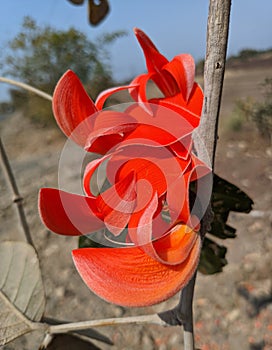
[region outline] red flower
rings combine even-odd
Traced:
[[[144,52],[148,73],[137,76],[131,83],[129,89],[131,95],[135,101],[140,102],[158,104],[174,110],[181,114],[183,118],[189,121],[194,128],[198,126],[202,110],[203,100],[203,93],[201,88],[195,81],[195,64],[191,55],[187,54],[182,54],[175,56],[170,62],[160,53],[147,35],[139,29],[135,27],[134,32]],[[146,88],[148,80],[152,80],[158,87],[165,97],[162,98],[152,98],[148,100],[146,96]],[[100,95],[97,104],[101,109],[106,98],[111,94],[118,91],[120,88],[103,91]],[[123,88],[126,89],[125,85]]]
[[[56,87],[53,98],[53,110],[57,123],[66,135],[88,151],[99,153],[103,156],[92,161],[87,165],[83,178],[84,196],[70,193],[56,189],[44,188],[40,191],[39,206],[41,218],[48,228],[57,233],[67,235],[82,235],[104,230],[107,239],[115,241],[115,245],[121,241],[125,247],[117,248],[86,248],[73,251],[74,262],[85,283],[97,294],[108,301],[126,306],[142,306],[154,304],[172,296],[190,280],[198,264],[201,243],[198,231],[200,218],[191,213],[189,194],[189,184],[210,173],[210,169],[193,154],[191,134],[198,123],[202,102],[202,92],[194,81],[193,64],[188,55],[178,56],[169,62],[160,54],[147,36],[137,29],[136,34],[145,52],[149,73],[138,77],[128,86],[111,89],[101,94],[95,104],[87,95],[81,83],[74,73],[69,71],[62,77]],[[122,113],[111,110],[101,110],[106,98],[117,90],[128,89],[138,103],[130,104]],[[145,100],[145,86],[148,79],[153,79],[167,97],[158,99]]]

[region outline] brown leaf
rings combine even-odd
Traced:
[[[45,306],[45,299],[38,259],[33,247],[26,243],[22,242],[4,242],[0,244],[0,334],[0,345],[3,345],[20,336],[28,332],[44,327],[44,325],[37,323],[41,319]]]
[[[100,0],[98,5],[95,0],[89,0],[88,3],[89,22],[93,25],[97,25],[98,24],[105,18],[109,11],[109,5],[108,0]]]

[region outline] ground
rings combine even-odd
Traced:
[[[254,200],[254,208],[250,214],[230,214],[229,223],[237,229],[237,238],[222,243],[228,246],[227,258],[228,264],[222,273],[210,276],[198,274],[194,302],[195,331],[197,347],[202,350],[262,350],[272,350],[272,270],[271,257],[272,241],[271,230],[272,218],[271,214],[272,196],[272,152],[271,145],[261,138],[254,126],[248,121],[244,122],[241,129],[233,130],[231,117],[236,99],[251,96],[258,99],[260,95],[259,83],[268,76],[271,66],[252,69],[229,69],[226,74],[216,160],[216,173],[240,187]],[[17,111],[13,114],[0,122],[1,135],[14,170],[20,191],[25,200],[25,208],[33,239],[38,251],[47,299],[46,316],[64,320],[75,321],[145,314],[163,311],[175,305],[179,299],[178,295],[164,303],[148,308],[126,309],[106,303],[90,292],[79,277],[73,265],[70,252],[77,245],[77,239],[53,235],[44,227],[39,218],[37,208],[37,199],[39,187],[58,187],[58,163],[65,139],[57,129],[45,129],[31,123]],[[95,346],[86,349],[118,350],[124,349],[137,350],[173,350],[182,349],[182,330],[178,327],[161,328],[158,326],[127,326],[106,327],[99,330],[114,342],[113,346],[94,341]],[[2,169],[0,169],[0,200],[1,240],[23,240],[23,235],[20,228],[9,185],[4,178]],[[20,338],[4,347],[3,350],[37,350],[42,334],[33,333]],[[60,338],[52,344],[51,349],[84,349],[85,347],[66,342]],[[72,167],[71,171],[64,174],[67,182],[72,183],[77,178]]]

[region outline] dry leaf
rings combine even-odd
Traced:
[[[34,249],[29,244],[22,242],[4,242],[0,244],[0,336],[0,345],[3,345],[20,336],[28,332],[45,327],[44,325],[37,323],[41,319],[45,306],[45,298],[38,258]]]

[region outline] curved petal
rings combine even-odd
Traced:
[[[112,134],[106,131],[104,135],[102,134],[104,133],[99,133],[99,137],[95,132],[89,134],[86,143],[85,147],[84,147],[86,152],[96,153],[101,155],[105,155],[108,152],[123,140],[123,136],[120,132],[120,134],[116,133]]]
[[[212,173],[212,171],[211,167],[209,167],[207,163],[205,163],[198,158],[194,153],[191,153],[191,160],[192,160],[190,169],[191,173],[190,182],[194,181]],[[211,163],[211,161],[208,162]]]
[[[40,216],[44,224],[53,232],[64,235],[76,235],[74,236],[90,233],[96,231],[104,227],[104,224],[102,220],[101,215],[97,210],[95,203],[95,198],[82,196],[51,188],[41,188],[39,195],[39,210]]]
[[[130,172],[126,177],[104,192],[97,197],[96,202],[98,208],[102,214],[104,219],[105,226],[110,230],[113,235],[117,236],[124,230],[127,225],[131,215],[136,205],[135,178],[134,172],[130,171]]]
[[[163,69],[155,74],[153,74],[152,79],[154,82],[158,87],[163,94],[167,97],[173,96],[180,92],[176,81],[170,73]]]
[[[203,95],[198,98],[194,98],[190,103],[186,105],[183,101],[184,101],[181,93],[171,97],[154,99],[150,100],[150,104],[156,104],[164,107],[175,112],[180,115],[180,119],[185,120],[190,123],[193,128],[195,128],[199,125],[202,109],[203,99]]]
[[[137,157],[129,159],[126,163],[122,165],[117,175],[117,178],[120,179],[127,177],[129,173],[133,170],[138,183],[141,179],[145,181],[152,187],[153,191],[157,192],[159,196],[166,192],[167,187],[166,176],[157,164],[148,158],[148,154],[145,158],[139,158]],[[142,196],[144,197],[144,193],[140,194],[137,187],[137,197]]]
[[[186,170],[190,163],[190,159],[182,159],[174,156],[174,154],[166,147],[150,147],[149,143],[134,143],[134,140],[125,143],[126,139],[122,144],[122,148],[113,154],[107,165],[107,176],[110,182],[113,183],[120,180],[128,175],[133,170],[136,176],[137,182],[144,181],[148,185],[141,188],[146,187],[146,191],[150,194],[147,187],[148,186],[153,189],[150,193],[157,192],[159,197],[164,194],[171,183],[180,177],[182,173]],[[142,192],[141,196],[146,197]]]
[[[160,239],[153,242],[154,251],[156,255],[156,260],[167,263],[171,265],[175,265],[181,263],[186,260],[194,246],[197,240],[201,240],[199,234],[193,230],[188,226],[183,224],[178,224],[169,231],[165,236]]]
[[[149,100],[149,104],[138,104],[136,103],[129,106],[126,111],[129,115],[137,121],[138,127],[128,135],[128,138],[140,138],[152,140],[155,145],[156,141],[160,145],[167,145],[173,143],[192,133],[194,127],[191,122],[190,118],[186,118],[186,112],[184,117],[180,112],[180,108],[172,108],[171,105],[166,103],[166,106],[163,106],[163,101],[169,101],[165,98]],[[148,106],[149,111],[146,111],[145,105]]]
[[[137,87],[137,85],[133,86],[135,85],[130,84],[130,85],[121,86],[108,89],[101,92],[98,96],[96,100],[95,105],[98,110],[102,110],[103,107],[106,100],[112,95],[120,91],[126,90]]]
[[[201,161],[191,152],[191,162],[182,176],[182,184],[179,179],[173,182],[170,188],[168,188],[167,195],[167,201],[171,215],[176,217],[178,221],[185,223],[192,228],[197,231],[199,226],[200,221],[204,215],[210,199],[212,188],[212,176],[211,169],[206,164]],[[196,185],[196,193],[190,191],[190,184],[195,181],[198,181]],[[176,192],[181,193],[179,198],[183,198],[183,202],[182,205],[177,201]],[[183,183],[183,191],[179,188]]]
[[[136,77],[131,83],[131,85],[129,89],[129,92],[131,96],[136,102],[143,103],[147,103],[146,89],[148,80],[150,80],[153,74],[154,73],[146,73],[148,74],[143,74]]]
[[[139,246],[150,256],[155,259],[154,252],[150,249],[149,244],[152,240],[154,235],[156,237],[161,237],[166,232],[165,227],[168,225],[156,225],[157,230],[154,227],[157,223],[159,216],[155,214],[162,209],[158,199],[157,193],[153,192],[152,196],[146,206],[139,211],[134,213],[131,217],[128,227],[128,231],[130,239],[135,245]],[[159,219],[160,223],[163,221]]]
[[[148,72],[156,72],[159,70],[161,70],[164,65],[168,63],[168,61],[165,56],[164,56],[159,52],[154,44],[146,34],[141,30],[137,28],[134,28],[134,32],[137,39],[139,43],[143,50],[145,56]]]
[[[186,175],[183,174],[181,179],[178,179],[172,183],[168,190],[166,195],[166,199],[168,206],[169,213],[171,217],[174,222],[181,222],[187,225],[194,229],[194,226],[190,225],[190,221],[189,198],[189,184]],[[177,197],[177,192],[179,194]]]
[[[52,105],[55,118],[60,128],[66,136],[71,138],[83,148],[85,145],[86,139],[92,128],[89,117],[98,111],[97,110],[93,102],[87,94],[82,84],[79,79],[73,71],[69,70],[60,78],[54,92]]]
[[[194,83],[195,73],[195,67],[194,60],[192,56],[188,54],[183,54],[176,56],[166,65],[165,65],[163,69],[171,74],[171,75],[175,80],[179,88],[179,90],[183,95],[185,101],[189,101],[188,100],[191,94]]]
[[[176,225],[164,233],[162,230],[162,221],[158,215],[155,215],[158,207],[158,199],[155,194],[148,205],[139,213],[134,214],[129,224],[129,234],[132,241],[145,251],[145,253],[154,259],[164,264],[173,265],[179,264],[186,260],[193,246],[198,238],[198,234],[188,226],[183,224]],[[153,239],[154,235],[161,237],[155,240]],[[156,231],[160,230],[160,232],[153,232]],[[164,225],[165,228],[168,225]]]
[[[169,147],[176,156],[180,158],[185,160],[188,159],[189,156],[192,150],[193,143],[192,136],[191,134],[190,134],[174,143],[169,146]]]
[[[200,116],[201,116],[202,112],[204,96],[202,89],[197,83],[194,83],[191,93],[187,102],[187,109]]]
[[[95,172],[103,162],[107,160],[110,156],[111,155],[107,155],[103,157],[98,159],[95,159],[89,163],[87,165],[84,172],[83,179],[83,187],[85,192],[87,196],[91,196],[92,198],[95,194],[92,192],[92,188],[91,184],[92,178]],[[97,186],[95,187],[98,187],[98,178],[96,182]],[[97,192],[99,193],[99,187]],[[99,174],[100,176],[101,178],[101,174]],[[100,181],[102,180],[100,179],[99,179]]]
[[[137,144],[139,145],[144,142],[145,145],[148,145],[154,147],[158,147],[170,145],[176,142],[177,140],[176,136],[170,133],[166,130],[162,128],[154,126],[155,125],[144,125],[139,124],[137,128],[130,133],[130,134],[126,136],[125,140],[125,144],[129,145],[130,144]]]
[[[173,266],[165,265],[151,258],[140,249],[136,247],[130,248],[102,248],[98,249],[88,248],[78,249],[73,251],[73,259],[76,267],[83,280],[92,291],[102,298],[112,303],[124,306],[132,307],[149,306],[163,301],[169,298],[175,294],[188,283],[197,267],[199,259],[201,242],[197,239],[188,256],[181,264]]]
[[[93,130],[89,134],[86,143],[85,149],[89,151],[101,154],[105,154],[107,152],[113,147],[121,142],[125,134],[130,132],[137,127],[137,122],[134,118],[127,114],[115,111],[108,110],[97,113],[93,120]]]
[[[162,68],[170,63],[166,58],[166,57],[161,54],[147,35],[141,30],[136,28],[134,31],[139,43],[143,50],[145,56],[147,69],[149,74],[153,73],[151,78],[163,93],[167,96],[171,96],[179,92],[178,85],[175,78],[170,74]]]

